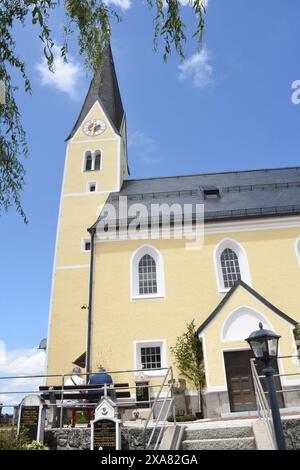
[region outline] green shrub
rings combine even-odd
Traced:
[[[42,443],[38,441],[33,441],[30,443],[25,445],[25,450],[49,450],[48,446],[47,446]]]
[[[19,435],[17,433],[17,428],[12,426],[5,428],[1,428],[0,433],[0,450],[24,450],[26,446],[30,442],[26,434],[26,430],[21,429]]]
[[[193,421],[197,420],[197,417],[194,415],[184,415],[180,416],[176,416],[176,422],[184,422]],[[174,422],[174,418],[173,416],[169,416],[167,419],[168,422]]]
[[[0,429],[0,450],[49,450],[47,446],[37,441],[30,442],[25,428],[20,430],[19,435],[17,432],[17,428],[12,426],[10,427]]]

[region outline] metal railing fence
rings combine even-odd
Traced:
[[[106,396],[110,393],[126,391],[130,391],[130,398],[119,398],[115,401],[124,409],[129,408],[133,408],[133,404],[137,408],[144,405],[149,405],[152,414],[155,405],[159,403],[163,403],[162,408],[167,400],[162,396],[162,392],[167,388],[166,397],[171,392],[173,396],[173,382],[171,385],[166,383],[166,377],[168,377],[172,368],[160,368],[158,369],[135,369],[111,371],[107,371],[104,373],[111,375],[114,383],[123,380],[115,376],[127,376],[123,379],[129,385],[124,387],[104,384],[98,387],[88,388],[88,383],[79,387],[81,388],[76,388],[76,392],[99,392],[99,397]],[[0,387],[0,395],[24,395],[41,395],[44,393],[54,392],[61,397],[54,403],[47,403],[47,408],[56,407],[61,409],[60,418],[60,427],[63,427],[63,412],[64,408],[85,408],[83,407],[95,408],[98,404],[89,402],[83,403],[78,399],[78,404],[67,396],[73,391],[67,388],[65,384],[66,380],[74,374],[68,374],[29,375],[15,376],[0,376],[0,384],[4,381],[15,381],[16,389],[10,389],[5,390]],[[55,389],[43,390],[36,389],[30,390],[20,390],[17,384],[19,380],[25,380],[41,379],[40,387],[47,382],[50,388],[54,386],[51,382],[51,379],[61,385],[55,385]],[[135,381],[137,374],[141,374],[147,375],[148,372],[159,372],[162,376],[162,382],[155,383],[158,378],[153,376],[154,384],[151,376],[147,377],[149,384],[142,385]],[[137,390],[149,388],[149,400],[137,400]],[[14,402],[0,404],[1,408],[14,408],[20,404]],[[76,374],[81,377],[85,377],[87,383],[90,376],[100,371],[95,372]],[[68,400],[73,402],[71,407]],[[135,385],[130,385],[130,383],[135,383]]]

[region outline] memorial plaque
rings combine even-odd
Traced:
[[[22,428],[26,428],[26,433],[30,441],[37,440],[39,420],[39,416],[40,408],[39,406],[23,406],[21,410],[20,423],[20,427]]]
[[[116,450],[117,446],[116,437],[116,422],[111,420],[106,419],[102,419],[94,422],[93,431],[93,446],[94,450],[100,450],[109,451]]]
[[[42,442],[44,438],[45,418],[45,409],[44,402],[39,396],[33,395],[27,395],[22,401],[19,406],[18,421],[18,434],[20,431],[20,429],[25,429],[28,437],[30,441],[36,440]]]

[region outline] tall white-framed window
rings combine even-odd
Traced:
[[[249,266],[246,252],[240,243],[232,239],[226,238],[219,243],[215,249],[214,256],[215,269],[216,275],[217,285],[219,293],[223,293],[229,291],[240,279],[249,285],[251,285],[251,280]]]
[[[161,369],[167,368],[167,354],[166,339],[154,339],[152,340],[146,340],[134,341],[134,369],[137,370],[143,369],[146,373],[146,375],[153,376],[161,376],[165,375],[166,371]]]
[[[84,153],[83,171],[87,172],[88,171],[97,171],[101,170],[102,162],[102,155],[100,150],[91,151],[89,150]]]
[[[133,253],[131,260],[130,272],[131,282],[131,298],[134,300],[140,299],[163,298],[165,295],[164,268],[163,263],[163,259],[159,251],[154,247],[150,245],[143,245]]]

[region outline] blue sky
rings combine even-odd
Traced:
[[[265,0],[261,2],[242,2],[238,0],[209,0],[206,21],[205,48],[197,53],[195,41],[186,45],[186,61],[182,65],[175,53],[165,65],[161,53],[154,54],[152,40],[152,15],[143,2],[136,0],[115,0],[128,8],[122,10],[123,22],[113,25],[112,46],[123,100],[127,115],[129,143],[129,161],[132,178],[268,167],[293,166],[299,165],[299,140],[300,106],[291,103],[292,83],[300,77],[300,68],[298,48],[300,25],[300,4],[298,0]],[[89,78],[84,71],[73,41],[68,69],[58,66],[58,76],[54,78],[43,72],[41,45],[33,29],[16,27],[15,31],[18,50],[25,58],[33,87],[33,96],[26,96],[20,89],[18,96],[30,148],[30,156],[25,165],[27,171],[26,184],[22,199],[30,223],[25,226],[13,208],[1,217],[1,292],[0,296],[1,328],[0,338],[13,358],[18,357],[17,350],[31,358],[40,339],[47,335],[48,312],[57,218],[65,152],[65,140],[76,119],[89,84]],[[62,12],[58,11],[53,16],[52,24],[54,39],[60,44]],[[189,7],[184,7],[184,14],[188,25],[192,25]]]

